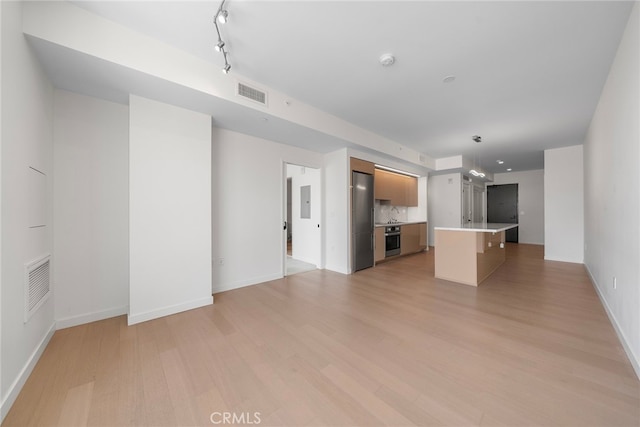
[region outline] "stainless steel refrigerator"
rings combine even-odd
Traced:
[[[373,175],[353,171],[352,174],[352,232],[354,271],[372,267],[374,263],[374,200]]]

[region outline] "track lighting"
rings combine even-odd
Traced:
[[[228,11],[226,10],[220,10],[217,15],[217,21],[222,24],[223,24],[227,23],[228,19]]]
[[[218,41],[215,46],[215,50],[223,54],[224,62],[224,66],[222,70],[225,74],[228,74],[231,68],[227,58],[227,52],[225,48],[225,43],[222,39],[218,23],[225,24],[228,20],[228,11],[223,8],[226,0],[222,0],[222,1],[214,17],[214,23],[216,31],[218,37]]]

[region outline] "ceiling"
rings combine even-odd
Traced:
[[[543,150],[582,143],[634,2],[585,1],[551,2],[323,1],[226,1],[230,22],[220,27],[232,67],[231,72],[259,83],[434,158],[462,155],[475,159],[483,169],[494,173],[543,168]],[[73,2],[94,13],[222,66],[223,57],[212,49],[217,39],[212,21],[220,2],[123,1]],[[383,53],[393,53],[397,62],[386,68],[377,61]],[[65,87],[91,94],[93,83],[85,81],[82,87],[74,87],[70,78]],[[239,108],[226,119],[240,123],[247,109]],[[45,63],[57,60],[50,50],[38,49]],[[305,129],[292,123],[289,131],[306,138]],[[482,135],[482,144],[472,142],[472,135]],[[443,83],[444,77],[456,76],[452,83]],[[309,134],[310,142],[319,137]]]

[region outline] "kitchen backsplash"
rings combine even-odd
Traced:
[[[387,223],[391,221],[404,222],[408,222],[408,208],[403,206],[393,206],[387,203],[382,203],[378,200],[375,200],[374,211],[375,222],[379,224],[382,223]]]

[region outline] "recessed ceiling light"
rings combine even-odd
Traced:
[[[508,173],[509,172],[513,170],[510,168],[507,169]]]
[[[504,161],[500,160],[495,161],[499,164],[504,164]]]
[[[450,76],[446,76],[443,80],[443,83],[451,83],[456,80],[456,76],[452,75],[448,75]]]
[[[387,67],[393,65],[395,62],[395,57],[391,54],[387,53],[380,56],[379,61],[381,65]]]

